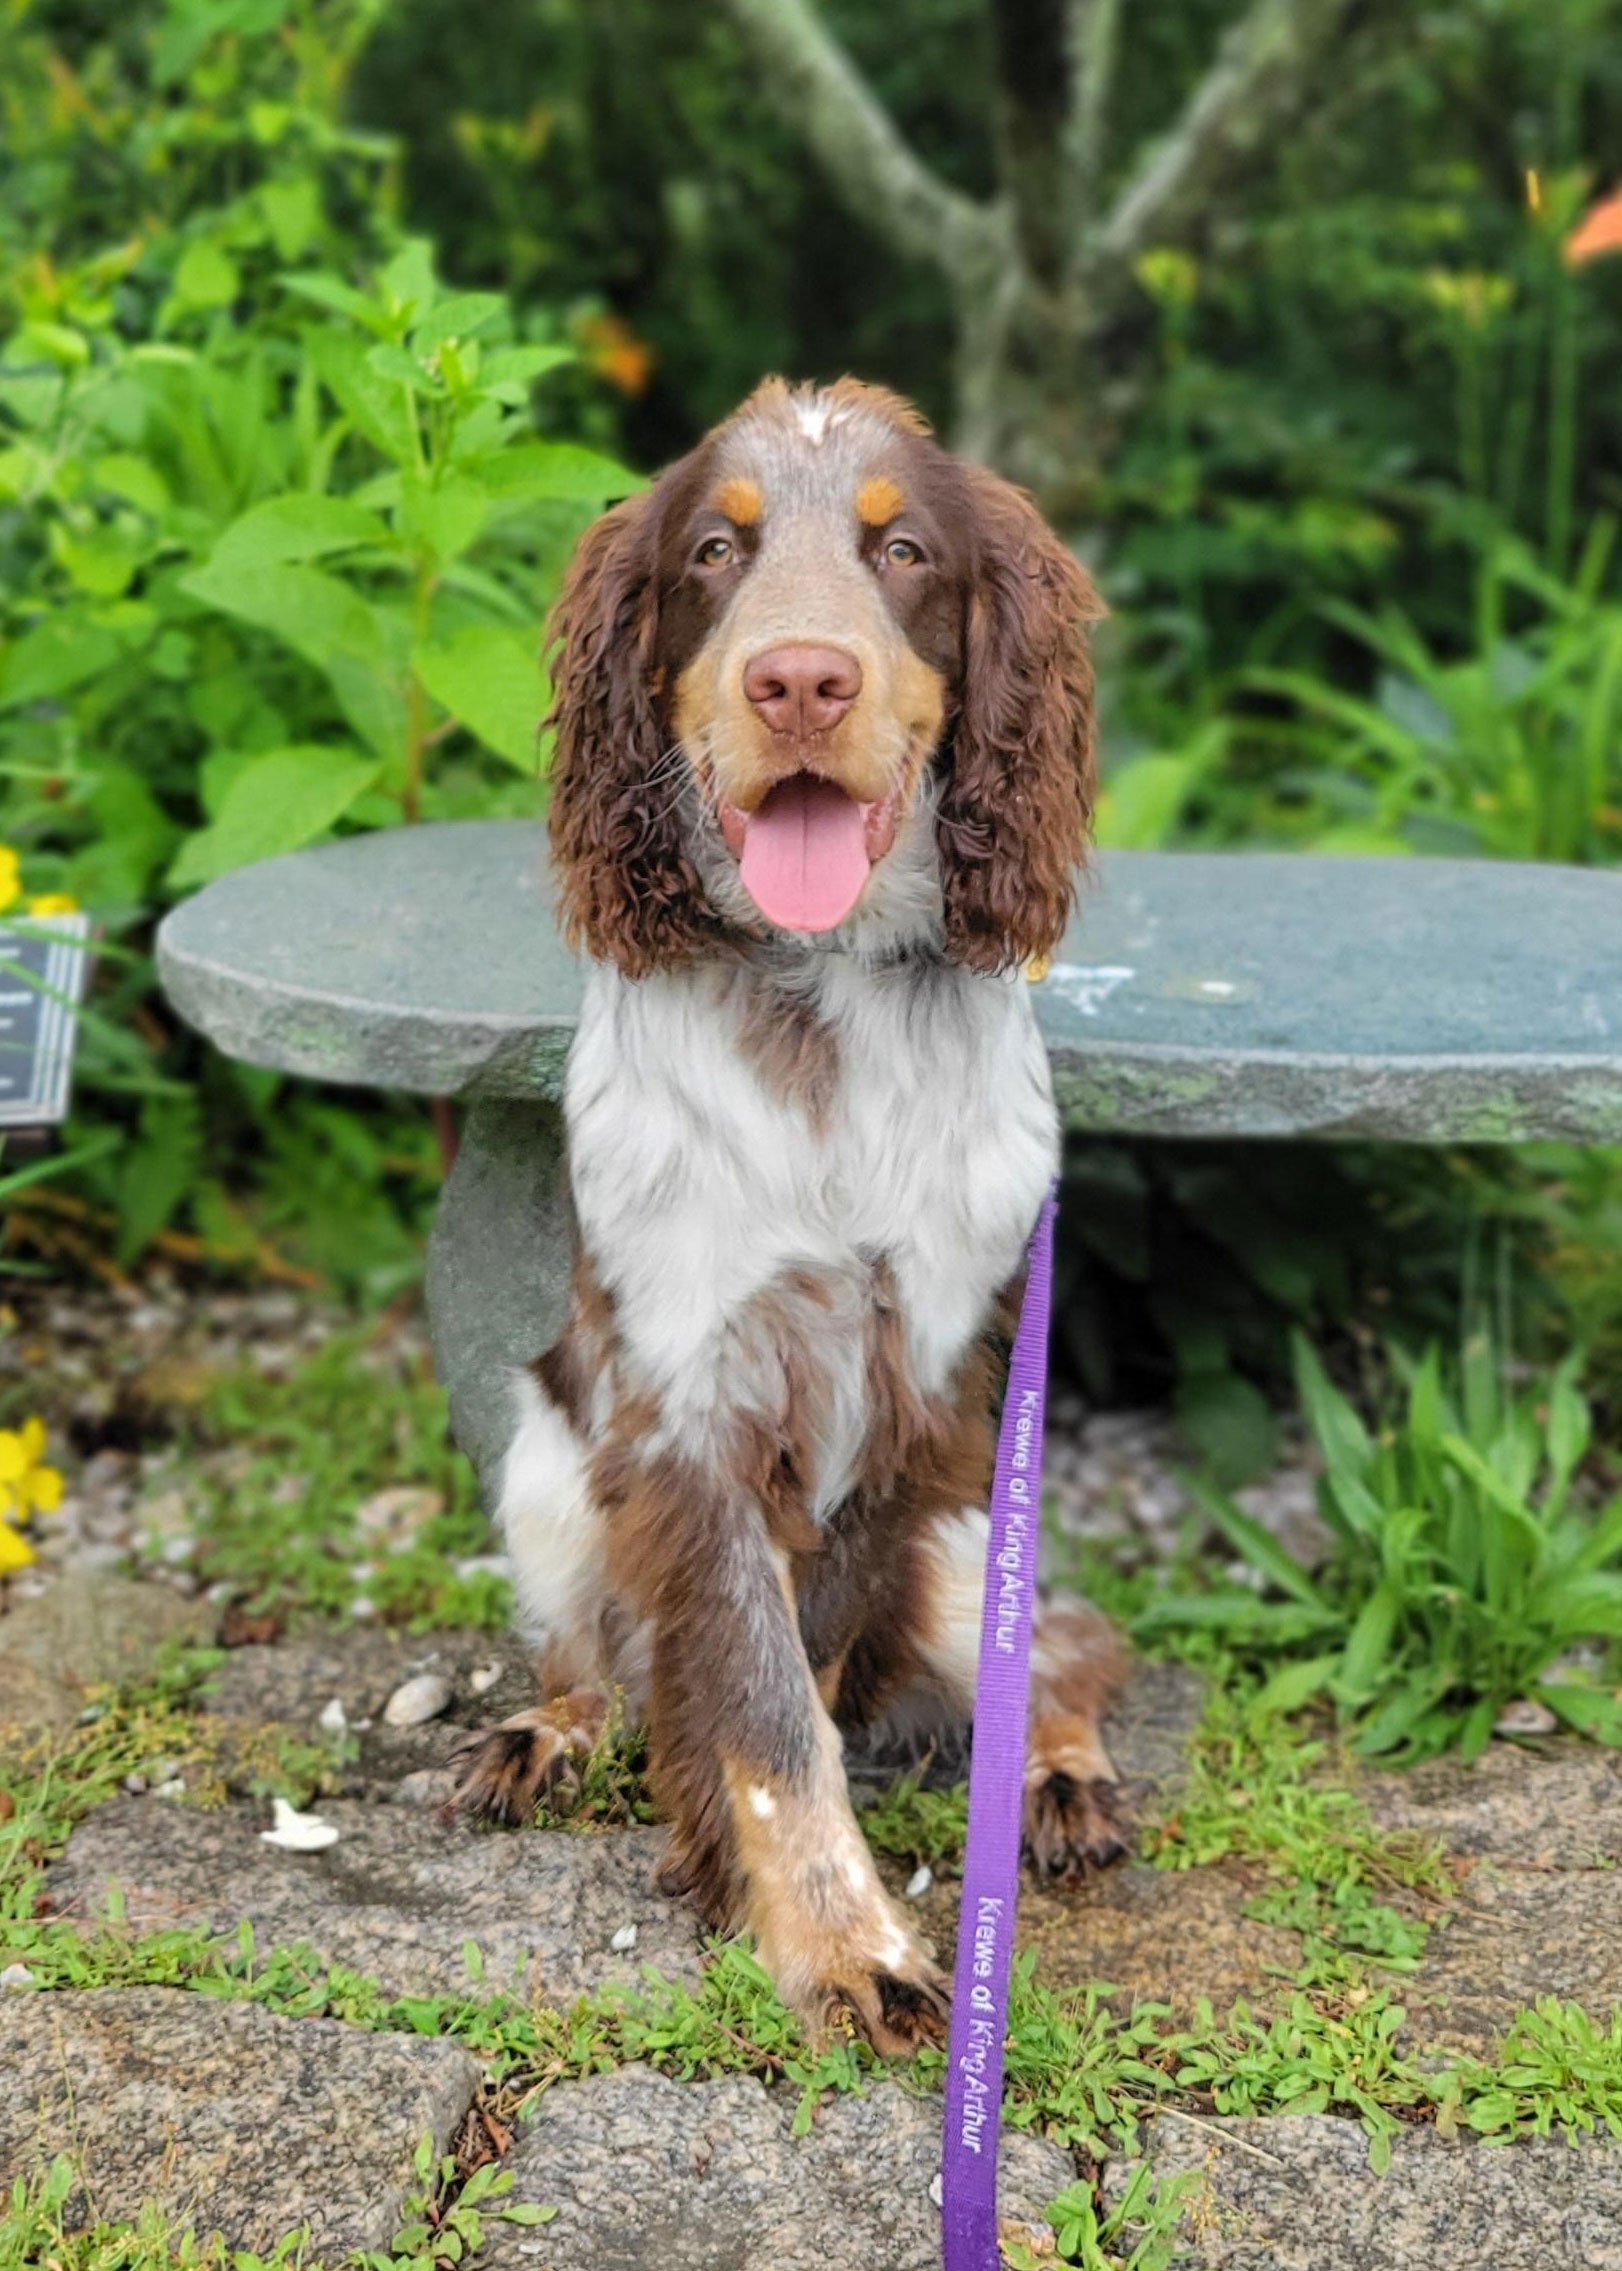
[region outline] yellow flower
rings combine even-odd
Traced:
[[[64,1490],[61,1473],[43,1461],[48,1437],[43,1421],[34,1416],[16,1430],[0,1430],[0,1517],[14,1523],[25,1519],[32,1513],[50,1513],[60,1505]],[[9,1546],[14,1553],[21,1542],[13,1535],[8,1539],[0,1538],[0,1552]],[[25,1549],[27,1558],[32,1559],[32,1549]]]
[[[0,911],[8,907],[19,897],[21,886],[19,857],[10,846],[0,845]]]
[[[34,1550],[27,1540],[5,1520],[0,1519],[0,1578],[31,1565],[37,1557]]]
[[[36,894],[27,901],[27,913],[33,917],[44,917],[70,915],[79,911],[76,900],[69,894],[63,893]]]

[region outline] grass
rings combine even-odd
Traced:
[[[344,1335],[331,1341],[282,1380],[243,1370],[216,1382],[194,1423],[187,1449],[204,1483],[197,1519],[195,1567],[204,1579],[236,1584],[248,1613],[312,1611],[349,1618],[363,1596],[384,1620],[418,1630],[453,1625],[504,1629],[512,1616],[512,1589],[501,1575],[484,1569],[459,1576],[456,1563],[492,1553],[496,1544],[469,1465],[448,1442],[446,1399],[421,1360],[376,1347],[366,1336]],[[396,1545],[357,1518],[385,1485],[430,1493],[428,1519]],[[234,1452],[227,1478],[196,1453],[224,1445]]]
[[[307,2226],[286,2234],[266,2254],[228,2247],[218,2233],[199,2236],[194,2225],[147,2203],[135,2220],[106,2221],[87,2206],[79,2167],[69,2156],[61,2156],[32,2176],[16,2178],[0,2206],[0,2271],[319,2271]],[[475,2254],[484,2244],[486,2224],[497,2221],[530,2226],[548,2223],[557,2211],[545,2206],[509,2202],[514,2176],[491,2162],[465,2176],[448,2156],[436,2164],[430,2140],[425,2139],[415,2155],[416,2186],[403,2204],[400,2226],[389,2249],[359,2252],[346,2259],[351,2271],[443,2271]]]
[[[1316,1659],[1296,1631],[1279,1653],[1203,1614],[1174,1629],[1175,1644],[1206,1667],[1209,1701],[1185,1774],[1140,1835],[1140,1857],[1168,1871],[1238,1863],[1254,1887],[1247,1913],[1300,1935],[1300,1963],[1250,2001],[1189,2011],[1127,2000],[1103,1983],[1057,1992],[1023,1959],[1017,1968],[1007,2058],[1007,2120],[1059,2140],[1088,2165],[1136,2150],[1153,2119],[1324,2111],[1360,2122],[1379,2163],[1407,2123],[1502,2140],[1529,2133],[1622,2135],[1622,2025],[1552,2000],[1522,2014],[1490,2061],[1428,2055],[1401,1995],[1458,1880],[1435,1846],[1378,1828],[1356,1793],[1356,1756],[1330,1723],[1334,1704],[1365,1734],[1341,1672],[1305,1679]],[[197,1708],[216,1654],[190,1650],[142,1685],[100,1697],[54,1745],[0,1761],[0,1961],[24,1963],[39,1991],[137,1983],[256,2002],[281,2013],[458,2039],[484,2063],[497,2116],[509,2119],[546,2089],[638,2059],[679,2080],[745,2072],[791,2094],[801,2130],[830,2095],[864,2087],[882,2068],[859,2042],[809,2042],[746,1947],[717,1948],[695,1990],[645,1974],[639,1988],[604,1990],[563,2010],[528,2004],[485,1978],[473,1946],[467,1994],[400,1998],[306,1946],[259,1948],[251,1930],[136,1932],[116,1913],[84,1930],[43,1912],[43,1869],[79,1819],[135,1773],[180,1772],[194,1800],[279,1793],[305,1804],[329,1784],[343,1753],[275,1728],[243,1728]],[[197,1531],[201,1573],[235,1581],[252,1609],[344,1611],[361,1585],[400,1622],[501,1621],[505,1590],[488,1583],[472,1604],[444,1557],[486,1547],[489,1534],[443,1438],[443,1405],[422,1374],[348,1343],[326,1350],[282,1383],[243,1374],[219,1385],[198,1419],[198,1443],[236,1442],[246,1453],[230,1482],[213,1481]],[[158,2218],[70,2232],[56,2170],[16,2192],[0,2224],[0,2271],[48,2263],[65,2271],[259,2271]],[[1113,2208],[1088,2177],[1054,2203],[1052,2239],[1009,2239],[1008,2263],[1067,2262],[1088,2271],[1166,2271],[1188,2199],[1144,2174]],[[1554,1559],[1594,1529],[1568,1502],[1584,1432],[1564,1395],[1539,1410],[1515,1399],[1458,1416],[1502,1498],[1535,1426],[1545,1474],[1523,1491],[1523,1517],[1541,1523]],[[432,2170],[392,2252],[372,2257],[370,2271],[449,2265],[477,2249],[476,2219],[498,2212],[500,2172]],[[874,1848],[910,1869],[961,1870],[967,1791],[912,1777],[867,1801],[862,1821]],[[564,1821],[577,1830],[646,1819],[639,1740],[617,1724],[589,1763]],[[1411,1456],[1412,1412],[1376,1438],[1320,1394],[1314,1418],[1384,1507],[1385,1459]],[[354,1512],[382,1480],[439,1492],[442,1508],[388,1564]],[[1349,1592],[1343,1575],[1314,1582],[1342,1620],[1341,1657],[1361,1616]],[[896,2077],[914,2091],[939,2087],[945,2060],[929,2051]],[[1115,1606],[1154,1627],[1155,1595],[1132,1579]],[[1493,1491],[1455,1450],[1446,1470],[1493,1504]],[[1305,1607],[1275,1581],[1274,1597],[1246,1592],[1248,1611]],[[304,2241],[293,2234],[265,2263],[305,2271]],[[1478,1423],[1494,1407],[1505,1432],[1502,1449]]]
[[[1144,1854],[1160,1868],[1195,1868],[1237,1859],[1257,1876],[1254,1911],[1302,1932],[1301,1966],[1267,2001],[1179,2014],[1157,2002],[1128,2006],[1104,1983],[1060,1993],[1036,1977],[1032,1956],[1017,1963],[1007,2056],[1007,2121],[1054,2138],[1091,2164],[1139,2149],[1144,2123],[1161,2117],[1331,2112],[1360,2122],[1379,2166],[1403,2126],[1417,2122],[1500,2141],[1526,2134],[1622,2135],[1622,2016],[1601,2023],[1574,2004],[1546,2001],[1517,2019],[1493,2060],[1439,2059],[1411,2038],[1400,1990],[1456,1880],[1433,1846],[1379,1829],[1341,1780],[1344,1753],[1254,1699],[1217,1685],[1176,1798],[1144,1831]],[[211,1660],[195,1650],[146,1685],[102,1698],[51,1754],[0,1768],[0,1958],[25,1964],[38,1991],[146,1984],[253,2002],[289,2016],[332,2016],[363,2027],[458,2039],[485,2065],[491,2110],[508,2121],[546,2089],[636,2060],[681,2080],[745,2072],[792,2093],[801,2132],[828,2096],[862,2088],[883,2069],[855,2040],[809,2041],[745,1946],[718,1947],[694,1990],[645,1972],[640,1987],[606,1989],[563,2010],[526,2002],[484,1982],[478,1950],[468,1947],[472,1987],[467,1994],[398,1998],[307,1946],[260,1949],[246,1923],[225,1936],[193,1927],[137,1933],[115,1914],[88,1930],[41,1912],[42,1869],[78,1819],[143,1758],[210,1755],[197,1700]],[[257,2264],[146,2216],[129,2225],[66,2229],[60,2168],[16,2189],[0,2227],[0,2271],[43,2264],[73,2271],[260,2271]],[[1110,2210],[1089,2178],[1053,2205],[1054,2240],[1009,2239],[1009,2265],[1066,2262],[1088,2271],[1166,2271],[1188,2199],[1146,2175]],[[476,2250],[478,2220],[500,2213],[503,2173],[450,2166],[431,2171],[392,2251],[371,2256],[364,2271],[440,2271]],[[908,1787],[881,1821],[900,1858],[945,1861],[960,1830],[961,1794]],[[909,2089],[932,2092],[943,2082],[944,2054],[928,2050],[896,2076]],[[265,2263],[307,2271],[303,2239],[293,2234]],[[293,1755],[290,1769],[318,1772],[319,1759]]]

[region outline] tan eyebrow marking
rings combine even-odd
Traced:
[[[898,484],[889,476],[872,476],[862,484],[856,495],[856,511],[863,523],[875,527],[883,526],[900,514],[904,504],[903,494]]]
[[[760,487],[754,480],[742,477],[733,477],[722,483],[713,500],[715,508],[739,526],[752,526],[761,518],[763,499]]]

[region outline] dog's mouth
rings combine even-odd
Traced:
[[[801,771],[778,783],[751,813],[725,803],[720,814],[724,838],[738,861],[741,882],[761,914],[781,929],[822,933],[840,926],[856,907],[874,864],[892,847],[899,815],[900,791],[877,802],[858,802],[827,777]]]

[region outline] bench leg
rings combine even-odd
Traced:
[[[570,1213],[564,1167],[562,1113],[548,1102],[487,1101],[470,1107],[456,1161],[441,1200],[430,1243],[426,1286],[435,1367],[449,1397],[453,1438],[478,1469],[487,1505],[493,1506],[502,1458],[512,1433],[511,1374],[549,1348],[564,1323],[571,1256]]]

